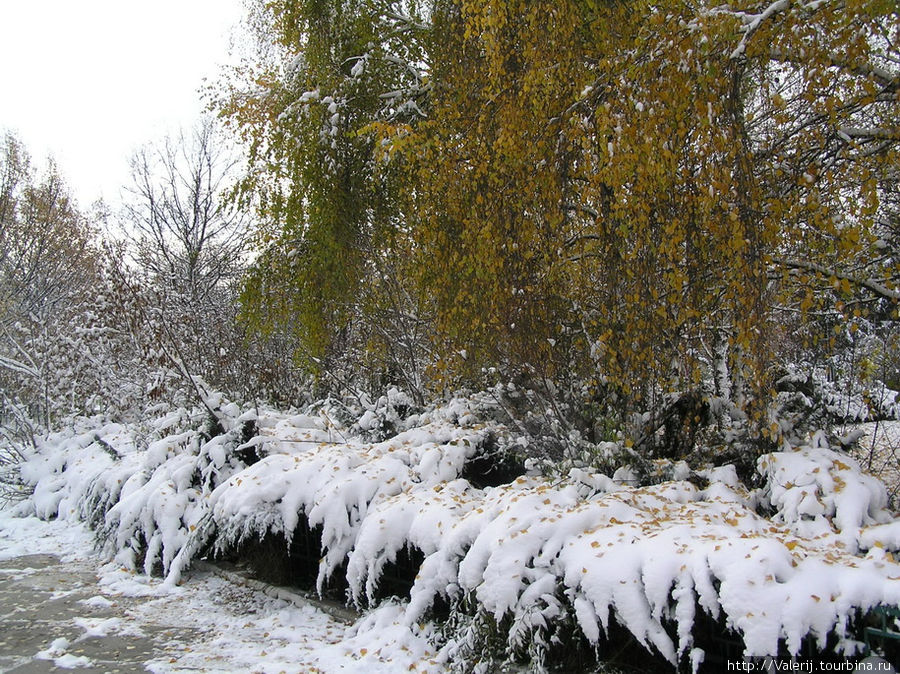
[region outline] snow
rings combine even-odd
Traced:
[[[92,661],[88,658],[84,656],[75,656],[66,652],[71,643],[65,638],[57,638],[44,650],[39,652],[35,657],[44,660],[52,660],[55,666],[64,669],[72,669],[84,667],[89,667],[93,665]]]
[[[110,608],[113,604],[110,600],[105,597],[101,595],[95,595],[95,596],[85,600],[82,600],[81,604],[82,603],[90,607],[103,609],[104,608]]]
[[[86,527],[76,524],[63,518],[46,521],[42,521],[31,518],[14,517],[11,509],[0,508],[0,560],[6,560],[25,555],[40,554],[49,554],[58,556],[64,560],[83,559],[90,555],[94,540],[90,532]]]
[[[861,473],[859,464],[847,455],[828,449],[822,433],[812,439],[816,446],[764,456],[759,461],[760,472],[767,480],[767,489],[764,495],[776,509],[775,521],[786,523],[795,533],[808,537],[828,535],[833,526],[842,545],[855,552],[859,535],[863,527],[886,522],[894,518],[887,510],[887,495],[884,485],[873,477]]]
[[[824,434],[758,458],[762,487],[753,491],[741,484],[733,465],[692,472],[686,464],[673,464],[668,482],[636,487],[635,473],[624,466],[611,477],[580,468],[559,479],[529,474],[501,486],[478,488],[462,478],[465,462],[477,455],[487,438],[505,429],[480,421],[471,401],[461,400],[403,421],[386,399],[367,406],[356,422],[341,426],[332,412],[289,414],[266,409],[252,415],[260,435],[241,445],[241,421],[251,418],[235,406],[223,406],[225,434],[210,440],[190,427],[190,414],[156,427],[163,430],[142,449],[135,430],[103,423],[47,438],[21,472],[37,487],[25,510],[45,518],[88,519],[96,503],[104,506],[95,521],[115,562],[103,572],[103,590],[141,596],[179,596],[195,581],[185,573],[198,552],[211,544],[220,549],[277,532],[289,540],[301,526],[322,527],[318,588],[334,574],[345,573],[351,601],[368,611],[343,637],[315,646],[324,663],[352,661],[359,671],[394,671],[401,662],[437,672],[475,644],[479,622],[488,615],[499,626],[509,655],[528,653],[539,659],[561,624],[570,618],[599,649],[614,619],[640,642],[672,663],[698,667],[704,657],[691,636],[701,611],[740,635],[746,657],[773,655],[782,647],[797,655],[807,635],[823,649],[832,634],[838,651],[850,655],[860,650],[851,621],[879,605],[900,605],[900,568],[891,553],[900,550],[900,525],[888,508],[886,488],[847,454],[830,448]],[[408,596],[378,605],[378,587],[387,568],[407,548],[424,558]],[[451,632],[432,624],[430,609],[440,600],[462,612]],[[235,449],[252,445],[263,457],[249,466],[236,457]],[[292,616],[282,615],[267,625],[272,633],[299,627]],[[287,642],[266,653],[299,658]],[[164,582],[149,578],[152,571],[163,571]]]
[[[67,669],[93,666],[91,659],[69,653],[81,640],[109,635],[140,635],[156,628],[177,626],[183,635],[194,632],[198,635],[176,650],[143,663],[156,674],[190,671],[241,672],[392,672],[396,671],[441,672],[444,668],[432,662],[436,651],[427,643],[428,628],[410,628],[398,619],[399,607],[389,605],[365,618],[359,625],[346,626],[315,607],[274,599],[205,572],[193,575],[182,587],[172,588],[160,580],[113,564],[105,564],[96,556],[90,531],[83,524],[64,519],[46,521],[0,509],[0,554],[4,560],[31,554],[52,554],[97,571],[100,593],[81,603],[90,606],[125,611],[121,617],[76,617],[72,623],[82,631],[76,639],[48,638],[48,644],[33,657],[51,661],[55,667]]]
[[[81,638],[98,637],[106,636],[112,633],[121,633],[123,630],[122,620],[118,618],[75,618],[74,623],[85,631]]]
[[[481,431],[464,429],[444,421],[438,421],[399,434],[382,443],[344,442],[297,443],[291,453],[273,454],[235,475],[210,494],[207,504],[219,533],[218,543],[221,548],[265,532],[284,533],[289,540],[304,513],[311,527],[323,526],[322,545],[325,554],[319,576],[319,587],[352,551],[361,525],[372,508],[393,496],[437,485],[457,477],[466,460],[480,443]],[[307,423],[306,419],[294,419],[290,436],[307,437],[296,423]],[[286,432],[286,423],[277,427]]]
[[[877,475],[884,482],[890,494],[895,497],[900,491],[900,446],[900,421],[880,421],[854,425],[848,429],[848,435],[852,433],[859,435],[858,449],[854,452],[854,456],[865,471]]]

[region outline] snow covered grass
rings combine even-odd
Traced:
[[[387,439],[371,413],[352,426],[340,426],[328,412],[290,415],[273,411],[243,412],[234,405],[222,406],[221,433],[211,439],[199,429],[198,418],[183,413],[159,421],[149,442],[127,427],[95,423],[47,438],[21,471],[36,488],[27,508],[43,518],[81,518],[95,523],[110,555],[125,566],[164,573],[168,587],[176,586],[193,558],[278,533],[288,542],[305,526],[321,532],[318,589],[334,574],[345,574],[350,598],[358,607],[373,606],[355,628],[352,645],[362,654],[389,653],[383,641],[414,644],[431,637],[439,663],[484,663],[491,658],[529,659],[536,667],[574,628],[604,659],[607,633],[624,627],[643,647],[677,666],[699,667],[706,655],[694,636],[699,621],[709,618],[742,638],[745,657],[799,653],[805,640],[850,656],[859,650],[855,620],[878,605],[900,606],[900,568],[891,555],[900,548],[900,523],[887,508],[886,488],[844,453],[831,450],[820,433],[806,445],[762,456],[757,463],[763,487],[749,491],[729,465],[695,472],[680,464],[674,471],[675,479],[643,488],[576,468],[561,480],[529,475],[499,486],[479,488],[463,478],[465,466],[502,427],[480,421],[472,400],[455,400],[444,407],[390,424],[395,433]],[[407,597],[376,605],[387,568],[409,549],[424,558]],[[436,606],[451,607],[451,619],[440,629],[432,625]],[[481,654],[487,624],[501,653]],[[251,421],[257,436],[245,437]]]

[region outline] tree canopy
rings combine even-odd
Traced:
[[[261,57],[237,74],[223,95],[222,111],[249,138],[253,165],[244,187],[261,198],[270,230],[246,292],[246,311],[262,326],[298,320],[301,341],[314,359],[348,347],[350,335],[368,335],[390,287],[403,288],[404,304],[393,314],[418,320],[413,359],[430,384],[482,382],[489,367],[532,382],[574,383],[582,396],[615,395],[623,409],[642,410],[671,394],[697,391],[726,400],[767,433],[765,406],[785,360],[804,348],[829,349],[842,328],[895,320],[900,289],[896,253],[900,87],[897,7],[887,0],[717,3],[484,0],[436,0],[428,3],[282,0],[252,4]],[[410,332],[404,328],[360,344],[362,354],[384,353],[384,342]]]

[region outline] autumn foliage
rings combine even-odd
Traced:
[[[250,142],[252,165],[245,189],[260,196],[269,227],[245,295],[245,313],[258,327],[294,325],[312,369],[346,367],[374,382],[398,382],[424,396],[448,384],[484,384],[493,372],[589,400],[603,395],[621,410],[647,410],[672,395],[693,391],[726,401],[769,434],[764,408],[784,361],[806,348],[833,349],[837,332],[894,322],[900,290],[897,263],[900,81],[897,7],[887,0],[719,3],[486,0],[435,0],[428,2],[259,0],[254,6],[254,27],[264,50],[235,74],[223,92],[221,110]]]

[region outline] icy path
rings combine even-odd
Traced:
[[[0,510],[0,672],[50,672],[62,668],[85,672],[356,672],[437,671],[436,665],[406,646],[385,641],[382,649],[366,648],[354,639],[354,630],[313,606],[298,606],[204,572],[192,573],[180,587],[166,588],[161,582],[102,563],[92,552],[92,535],[78,523],[12,517],[8,510]]]

